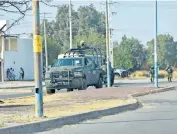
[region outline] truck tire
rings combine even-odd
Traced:
[[[73,88],[69,88],[68,87],[67,92],[69,92],[73,91]]]
[[[98,80],[98,83],[94,86],[97,88],[102,88],[103,84],[102,85],[103,80],[101,76],[100,76]]]
[[[77,89],[79,90],[83,90],[87,89],[87,83],[86,78],[83,78],[82,80],[82,84],[80,88]]]
[[[47,89],[47,94],[54,94],[55,93],[55,89]]]

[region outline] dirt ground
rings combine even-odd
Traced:
[[[109,88],[95,89],[91,89],[83,91],[76,91],[68,93],[61,93],[50,95],[45,94],[43,97],[44,107],[44,117],[39,119],[35,117],[35,96],[26,97],[22,98],[17,98],[13,99],[1,100],[5,103],[1,104],[0,105],[0,121],[0,126],[31,122],[43,120],[49,118],[59,117],[76,114],[95,110],[99,110],[114,107],[133,102],[136,99],[128,98],[128,94],[131,94],[139,92],[143,92],[155,89],[151,87],[140,87],[132,88],[124,87],[120,88],[116,87],[118,88]]]

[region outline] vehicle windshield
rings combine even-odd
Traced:
[[[73,58],[71,59],[59,59],[54,63],[52,67],[56,67],[65,66],[83,66],[82,59],[83,58]]]

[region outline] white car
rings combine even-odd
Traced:
[[[117,76],[124,78],[122,77],[128,77],[129,73],[127,70],[119,69],[114,69],[114,75]]]

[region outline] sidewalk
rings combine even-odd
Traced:
[[[33,96],[21,98],[2,100],[4,103],[0,105],[0,116],[1,122],[5,124],[5,125],[20,124],[48,119],[59,117],[61,117],[78,114],[87,112],[92,111],[99,110],[116,107],[131,103],[136,100],[131,97],[129,97],[130,94],[141,93],[147,92],[152,90],[156,90],[156,88],[150,87],[122,87],[118,88],[108,88],[96,89],[92,89],[81,91],[77,91],[60,94],[47,95],[47,94],[43,96],[44,102],[44,112],[45,118],[38,119],[34,117],[35,113],[34,114],[35,104],[34,106],[35,101],[35,97]]]
[[[29,88],[34,87],[35,84],[34,81],[7,81],[2,83],[1,81],[0,85],[0,89],[16,89],[19,88],[17,89],[24,88]],[[44,81],[43,84],[44,86]]]

